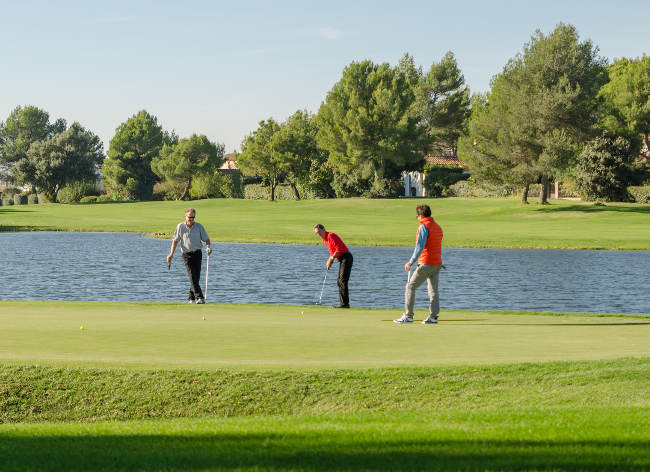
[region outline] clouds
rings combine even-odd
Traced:
[[[331,41],[335,41],[343,37],[344,33],[340,30],[330,27],[323,27],[316,30],[317,36],[323,39]]]

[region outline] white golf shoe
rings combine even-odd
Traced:
[[[422,321],[422,324],[426,324],[424,325],[431,324],[437,324],[438,322],[438,318],[436,317],[428,317]]]
[[[203,298],[199,298],[198,300],[197,298],[196,304],[204,304],[206,303],[204,299]]]
[[[193,300],[188,300],[188,303],[191,304],[195,303],[195,301]]]
[[[399,324],[406,324],[413,323],[413,318],[411,317],[409,317],[405,314],[401,317],[392,321]]]

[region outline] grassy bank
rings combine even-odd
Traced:
[[[467,247],[650,250],[649,223],[650,205],[613,203],[603,206],[571,201],[553,201],[548,205],[522,205],[515,199],[452,199],[404,199],[388,200],[346,199],[272,202],[230,199],[218,199],[187,202],[157,202],[111,203],[87,205],[32,205],[13,207],[0,207],[0,231],[28,231],[32,230],[141,232],[169,236],[178,222],[182,220],[184,208],[190,205],[197,209],[198,221],[204,223],[214,241],[319,244],[312,231],[313,224],[319,222],[341,235],[349,245],[413,245],[416,228],[415,205],[428,203],[445,231],[444,244],[449,247]]]
[[[591,316],[576,314],[551,314],[454,311],[443,311],[437,326],[416,324],[405,326],[396,325],[390,321],[400,315],[400,310],[355,309],[341,310],[325,307],[213,304],[58,302],[0,302],[0,361],[12,363],[33,363],[62,366],[112,367],[164,369],[178,368],[203,369],[220,368],[256,370],[267,369],[299,370],[493,364],[569,360],[592,360],[650,356],[650,318],[642,316]],[[422,310],[416,313],[416,318],[423,318]]]
[[[0,367],[0,423],[59,421],[86,421],[279,415],[284,416],[393,411],[460,411],[487,410],[504,411],[567,408],[587,405],[594,408],[617,407],[647,408],[650,404],[647,394],[650,389],[650,358],[638,359],[627,358],[609,361],[530,363],[506,365],[385,369],[359,369],[303,371],[179,370],[94,369],[4,365]]]

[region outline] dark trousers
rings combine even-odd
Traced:
[[[182,257],[190,280],[189,300],[202,299],[204,298],[200,285],[200,278],[202,262],[202,253],[201,249],[196,251],[187,253],[183,253]]]
[[[343,305],[349,305],[349,296],[348,283],[353,263],[353,256],[349,251],[340,256],[339,260],[340,264],[339,268],[338,281],[340,304]]]

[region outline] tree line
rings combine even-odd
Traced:
[[[389,197],[403,195],[402,173],[406,171],[424,171],[426,154],[457,156],[469,166],[474,180],[521,192],[521,202],[526,202],[531,184],[541,184],[540,202],[547,202],[550,180],[567,181],[586,199],[626,200],[626,187],[646,183],[650,177],[647,165],[634,165],[635,158],[650,148],[650,57],[619,59],[610,64],[591,41],[582,41],[572,25],[560,24],[548,34],[537,31],[519,53],[509,60],[498,75],[493,76],[488,93],[471,95],[453,52],[448,52],[426,70],[416,66],[413,57],[406,53],[395,66],[364,60],[346,65],[339,81],[332,86],[316,114],[300,109],[281,123],[272,118],[262,121],[242,142],[236,161],[246,181],[258,181],[269,188],[269,199],[275,199],[277,185],[288,185],[297,200],[306,194],[322,198],[358,196]],[[224,146],[197,134],[185,139],[163,129],[155,117],[142,110],[118,127],[105,156],[99,138],[76,122],[69,127],[63,119],[51,122],[48,113],[33,106],[17,107],[0,126],[0,170],[6,179],[34,188],[56,202],[58,191],[74,182],[96,179],[100,170],[108,197],[117,200],[181,199],[239,195],[231,178],[215,172],[224,160]],[[456,181],[445,170],[427,167],[429,182],[443,186]]]

